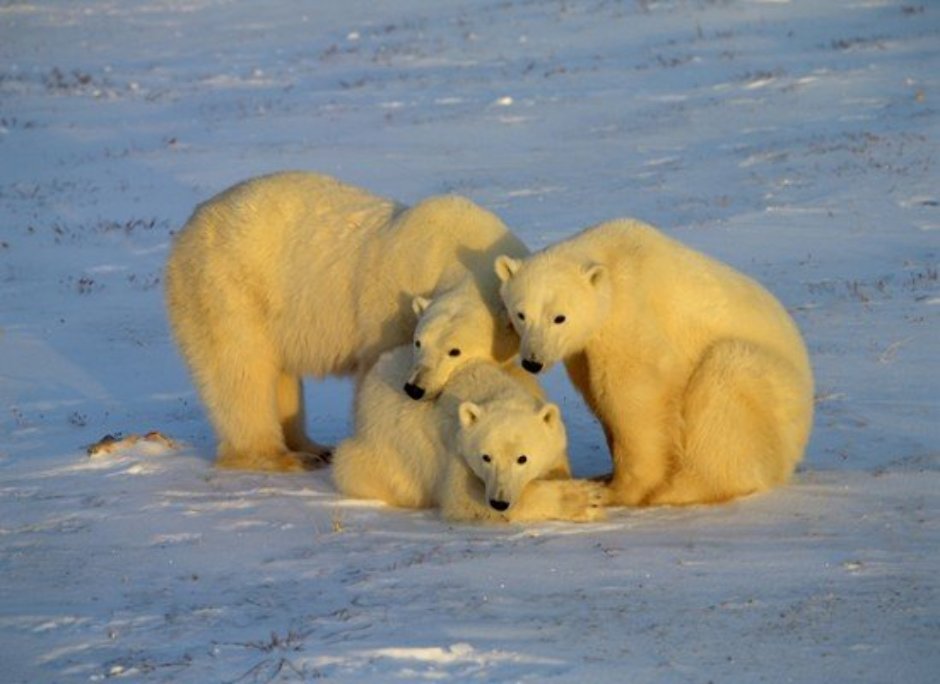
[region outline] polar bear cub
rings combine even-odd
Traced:
[[[645,224],[627,219],[600,224],[521,261],[506,255],[495,260],[503,300],[521,339],[522,366],[533,374],[562,359],[572,381],[603,425],[614,466],[610,493],[614,502],[629,505],[717,502],[764,490],[787,481],[803,456],[813,417],[813,379],[807,350],[795,324],[782,305],[758,283],[727,266],[686,247]]]
[[[520,256],[528,252],[497,217],[466,199],[454,196],[431,197],[410,208],[320,174],[289,172],[252,179],[227,190],[198,207],[176,239],[166,267],[166,292],[169,321],[219,439],[218,466],[234,468],[293,471],[323,463],[330,450],[306,436],[301,376],[352,375],[364,373],[383,351],[411,341],[416,321],[411,300],[451,288],[466,278],[493,280],[492,260],[503,251]],[[498,291],[494,290],[494,307],[499,305]]]
[[[337,445],[331,470],[336,487],[346,496],[381,500],[395,506],[414,508],[439,507],[445,519],[461,521],[514,522],[552,519],[585,521],[601,519],[606,488],[597,483],[572,480],[566,453],[566,435],[558,407],[544,402],[537,384],[514,366],[512,375],[487,359],[467,363],[453,373],[436,400],[416,402],[402,395],[401,387],[411,370],[411,349],[404,346],[384,354],[362,380],[356,397],[355,436]]]
[[[468,277],[455,286],[432,298],[417,296],[413,302],[413,310],[418,319],[413,339],[413,365],[403,389],[407,395],[416,400],[437,397],[452,374],[464,365],[479,360],[492,360],[498,363],[513,363],[519,348],[519,338],[507,316],[499,298],[498,281],[494,272],[492,291],[497,303],[493,305],[490,294],[475,280]]]

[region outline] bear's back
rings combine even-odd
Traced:
[[[384,225],[394,213],[403,208],[391,201],[323,174],[289,171],[254,178],[238,184],[216,195],[198,206],[184,229],[211,233],[220,242],[235,240],[246,242],[264,241],[269,242],[279,234],[281,238],[294,231],[300,231],[312,237],[312,231],[332,233],[332,239],[361,227]],[[326,236],[320,235],[316,239],[321,240]]]
[[[650,306],[659,313],[670,338],[678,343],[692,345],[691,356],[697,356],[705,345],[716,339],[735,337],[760,343],[778,351],[806,373],[809,367],[808,355],[796,325],[780,301],[758,281],[728,264],[683,243],[652,226],[633,219],[616,219],[590,228],[571,240],[573,248],[604,262],[620,277],[621,289],[642,293]]]
[[[534,377],[510,363],[502,365],[486,360],[478,360],[468,364],[454,373],[445,386],[439,401],[443,405],[448,405],[447,411],[452,411],[456,416],[456,407],[467,400],[480,405],[497,402],[504,406],[513,406],[536,409],[541,402],[541,389]]]

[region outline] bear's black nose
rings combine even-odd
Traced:
[[[543,368],[543,364],[537,361],[527,359],[522,360],[522,367],[527,371],[534,374],[538,374]]]
[[[489,503],[492,508],[496,510],[501,512],[507,510],[509,507],[509,503],[504,501],[496,500],[490,500]]]
[[[409,382],[404,385],[404,390],[407,395],[411,398],[415,400],[419,400],[423,397],[425,393],[424,389],[414,384]]]

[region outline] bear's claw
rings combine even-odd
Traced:
[[[316,453],[302,452],[295,452],[299,459],[304,470],[310,471],[319,469],[328,466],[332,462],[333,450],[328,448]]]

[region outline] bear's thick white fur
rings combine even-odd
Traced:
[[[409,208],[320,174],[289,172],[253,179],[228,189],[198,207],[176,240],[166,268],[166,293],[170,322],[220,441],[217,464],[224,467],[289,471],[315,465],[328,450],[306,437],[301,376],[360,374],[370,367],[383,351],[411,341],[415,323],[412,299],[452,288],[466,278],[492,280],[492,260],[504,250],[516,255],[528,253],[497,216],[456,195],[433,197]]]
[[[721,501],[767,489],[787,481],[803,456],[811,428],[813,412],[813,380],[808,354],[797,327],[782,305],[757,282],[637,221],[624,219],[603,223],[520,261],[508,256],[495,260],[503,299],[521,338],[522,365],[533,372],[563,359],[572,380],[604,427],[614,466],[611,500],[624,505],[687,504]]]
[[[504,522],[556,519],[581,521],[600,519],[606,488],[597,483],[570,479],[565,430],[557,406],[544,403],[536,381],[512,364],[503,368],[488,360],[468,362],[454,372],[435,400],[416,402],[403,395],[400,389],[411,369],[411,348],[401,347],[384,354],[360,383],[355,402],[355,435],[336,446],[331,473],[338,489],[349,497],[381,500],[394,506],[414,508],[439,507],[445,519],[460,521]]]

